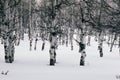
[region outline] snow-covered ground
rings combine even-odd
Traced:
[[[102,58],[99,57],[99,53],[97,49],[97,43],[93,41],[91,42],[91,46],[87,46],[86,52],[87,54],[85,66],[79,66],[80,58],[80,53],[78,53],[78,47],[75,42],[74,50],[72,51],[70,50],[70,46],[66,47],[67,46],[59,46],[58,50],[57,51],[57,62],[55,66],[49,66],[49,44],[47,41],[48,44],[45,44],[45,50],[43,51],[41,51],[41,47],[42,43],[41,41],[38,42],[36,51],[32,50],[33,51],[29,51],[29,42],[26,38],[23,42],[22,40],[20,46],[16,46],[15,59],[14,63],[10,64],[4,62],[4,52],[3,45],[0,45],[0,80],[120,80],[120,78],[115,78],[120,76],[120,58],[117,46],[116,48],[113,48],[113,52],[110,53],[109,50],[108,46],[105,44],[104,45],[104,57]],[[2,71],[6,72],[8,69],[9,71],[7,75],[2,75],[1,73]],[[33,47],[34,49],[34,46]]]

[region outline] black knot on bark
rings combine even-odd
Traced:
[[[51,35],[56,36],[58,34],[56,32],[52,32]]]
[[[55,46],[51,46],[51,49],[55,49]]]

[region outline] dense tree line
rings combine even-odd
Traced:
[[[22,0],[0,0],[0,35],[1,43],[4,44],[5,54],[5,62],[10,63],[14,61],[15,46],[19,45],[21,40],[24,40],[24,34],[28,34],[29,39],[30,43],[30,50],[32,50],[32,45],[34,39],[35,41],[34,49],[36,50],[36,45],[39,38],[43,41],[42,50],[44,50],[45,42],[46,40],[50,42],[50,51],[49,49],[50,57],[50,65],[55,65],[56,61],[56,50],[58,46],[59,45],[63,45],[65,44],[66,46],[71,45],[71,50],[75,49],[74,48],[73,41],[77,42],[79,46],[79,52],[81,53],[80,64],[80,65],[84,65],[85,63],[86,51],[85,52],[86,45],[90,46],[91,35],[92,36],[94,36],[96,41],[98,42],[98,48],[100,55],[100,57],[103,57],[103,42],[107,42],[110,46],[110,50],[111,52],[114,45],[118,45],[118,46],[120,50],[120,25],[119,27],[120,21],[120,1],[118,0],[66,0],[41,0],[38,4],[36,0],[30,0],[26,1]],[[76,35],[76,38],[73,36]]]

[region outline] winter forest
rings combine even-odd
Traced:
[[[39,50],[44,53],[47,53],[48,57],[46,58],[48,62],[49,66],[54,66],[54,68],[57,64],[61,64],[57,58],[60,54],[56,51],[59,50],[60,53],[66,54],[65,56],[70,55],[63,52],[67,49],[71,50],[71,55],[72,51],[76,53],[72,55],[79,54],[79,58],[77,63],[81,66],[85,67],[87,66],[89,67],[87,61],[86,63],[86,58],[92,53],[94,53],[94,49],[90,50],[91,52],[87,51],[86,48],[96,45],[96,51],[97,58],[104,59],[104,55],[106,55],[105,51],[103,50],[107,49],[110,52],[109,55],[113,53],[113,49],[115,46],[115,52],[120,59],[120,53],[120,4],[120,0],[0,0],[0,41],[2,48],[0,48],[0,58],[3,57],[0,62],[2,62],[2,64],[7,64],[11,63],[11,65],[13,65],[18,62],[17,61],[17,57],[14,56],[17,55],[16,49],[20,46],[22,46],[27,49],[28,48],[23,46],[25,44],[21,45],[23,42],[27,44],[30,52]],[[117,79],[120,79],[120,71],[117,76]],[[1,70],[4,75],[8,73],[9,71],[5,72]],[[25,56],[22,50],[26,50],[21,48],[22,53],[23,53],[22,56]],[[38,48],[38,42],[42,43],[41,44]],[[62,48],[60,51],[59,47],[66,47],[64,48],[66,49]],[[116,76],[117,72],[113,75]],[[26,37],[28,41],[26,43]],[[93,63],[89,63],[90,66]],[[106,44],[105,49],[104,48],[104,44],[105,46]],[[46,50],[46,46],[47,48],[49,50]],[[75,47],[77,46],[78,48]],[[36,53],[39,54],[41,53]],[[31,59],[32,61],[32,56]],[[72,59],[67,59],[70,60]],[[52,79],[55,80],[57,79]],[[99,79],[102,80],[104,79]]]

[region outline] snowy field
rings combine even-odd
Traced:
[[[43,51],[41,51],[42,42],[40,41],[38,42],[36,51],[32,50],[33,51],[29,51],[29,43],[27,39],[26,38],[23,42],[22,40],[20,46],[16,46],[15,53],[15,61],[11,64],[5,63],[4,60],[4,52],[3,45],[0,45],[0,80],[120,80],[119,76],[120,78],[120,57],[119,52],[117,46],[113,48],[113,52],[110,53],[109,50],[108,45],[104,44],[104,57],[102,58],[99,57],[99,53],[97,49],[97,43],[92,40],[91,45],[92,46],[87,46],[86,52],[87,54],[85,66],[79,66],[80,58],[80,53],[78,53],[78,47],[75,42],[74,49],[72,52],[69,45],[68,47],[65,46],[59,46],[57,52],[57,62],[55,66],[49,66],[49,43],[46,45],[45,43],[45,50]],[[5,73],[8,69],[9,71],[7,75],[2,75],[1,72],[4,71]],[[34,50],[34,45],[33,48]]]

